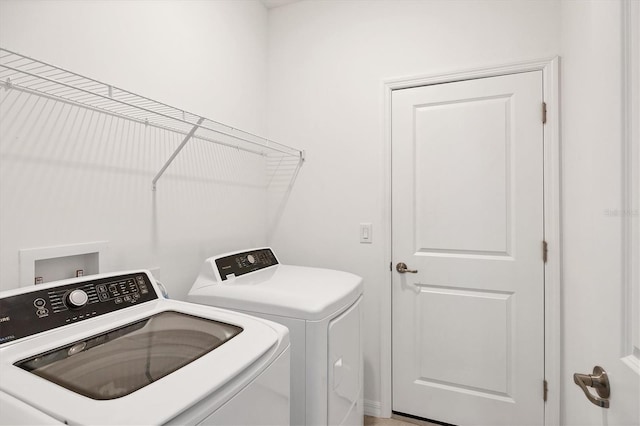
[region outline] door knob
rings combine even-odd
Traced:
[[[593,369],[593,374],[582,374],[576,373],[573,375],[574,381],[582,390],[590,402],[600,407],[609,408],[610,385],[606,371],[601,366],[595,366]],[[593,387],[595,390],[598,396],[593,395],[586,387]]]
[[[408,269],[408,268],[406,264],[402,262],[401,262],[397,264],[396,267],[397,272],[402,273],[416,273],[419,271]]]

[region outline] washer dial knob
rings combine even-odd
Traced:
[[[66,297],[66,302],[69,308],[80,308],[87,304],[88,296],[86,292],[80,289],[75,289],[70,292]]]
[[[250,254],[247,257],[247,262],[248,260],[249,264],[252,264],[253,265],[256,261],[254,256]]]

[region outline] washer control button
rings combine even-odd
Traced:
[[[87,304],[88,296],[86,292],[80,289],[75,289],[68,294],[66,298],[67,303],[70,308],[80,308]]]
[[[45,307],[46,303],[46,301],[42,298],[36,298],[33,303],[35,307],[40,309]]]

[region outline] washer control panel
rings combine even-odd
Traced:
[[[239,276],[278,264],[278,261],[270,248],[262,248],[244,252],[236,253],[215,259],[216,266],[220,276],[223,281],[234,276]]]
[[[152,283],[145,272],[116,275],[92,280],[91,277],[69,284],[38,289],[11,296],[0,298],[0,344],[112,312],[158,298]]]

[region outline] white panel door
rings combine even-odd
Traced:
[[[563,108],[564,125],[563,141],[570,147],[565,152],[565,193],[563,201],[565,221],[563,259],[563,317],[562,424],[586,426],[640,426],[640,2],[633,0],[601,2],[595,1],[565,2],[562,12],[571,23],[571,40],[565,48],[567,61],[564,71]],[[592,403],[574,381],[574,373],[592,375],[594,366],[600,366],[606,371],[610,385],[609,408],[602,408]],[[590,95],[598,101],[589,105],[584,102],[583,93],[587,85]],[[587,390],[594,398],[599,396],[591,386]],[[591,160],[580,155],[587,151]],[[617,77],[602,78],[603,74]],[[623,60],[617,61],[621,52]]]
[[[458,425],[519,425],[544,423],[543,381],[544,377],[544,351],[543,174],[542,71],[523,73],[397,90],[392,94],[392,141],[393,323],[393,411]],[[400,261],[418,273],[394,271]]]

